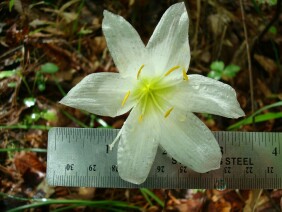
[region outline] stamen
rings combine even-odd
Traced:
[[[142,64],[138,71],[137,75],[137,79],[139,79],[139,75],[140,75],[142,70],[144,66],[144,64]]]
[[[164,117],[167,118],[170,114],[171,112],[174,108],[172,106],[170,109],[166,111]]]
[[[130,94],[130,89],[125,95],[123,101],[122,100],[122,105],[123,107],[126,102]]]
[[[164,76],[167,76],[174,71],[180,67],[181,66],[175,66],[173,67],[169,70],[166,72]]]
[[[138,121],[141,122],[142,122],[143,118],[143,117],[142,113],[139,117]]]
[[[183,79],[186,81],[188,81],[188,77],[184,68],[182,69]]]

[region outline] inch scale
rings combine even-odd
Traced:
[[[159,148],[154,162],[148,177],[146,181],[140,185],[132,184],[123,180],[119,177],[117,163],[117,144],[111,152],[108,145],[112,143],[119,130],[112,129],[74,128],[53,128],[49,131],[48,138],[47,169],[47,180],[49,185],[54,186],[93,187],[130,188],[138,188],[142,187],[151,188],[169,188],[174,189],[178,188],[183,189],[193,188],[212,189],[247,189],[262,188],[267,189],[282,188],[282,156],[281,151],[282,133],[254,132],[229,132],[225,131],[213,132],[220,146],[223,155],[220,169],[212,171],[202,174],[194,172],[167,155],[165,151]]]

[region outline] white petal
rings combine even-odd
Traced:
[[[181,83],[177,85],[178,89],[174,95],[170,99],[170,103],[179,107],[184,110],[193,112],[206,113],[218,115],[230,118],[237,118],[245,115],[238,102],[237,99],[235,90],[230,86],[216,80],[212,79],[199,75],[189,75],[189,80]]]
[[[168,8],[169,9],[165,12],[157,26],[146,47],[151,56],[150,55],[150,59],[155,63],[155,71],[159,71],[159,74],[162,74],[166,72],[171,68],[175,66],[180,66],[187,70],[190,62],[190,49],[188,41],[188,24],[189,26],[188,15],[184,3],[177,3]],[[183,72],[177,72],[181,74]]]
[[[150,113],[150,116],[144,116],[142,122],[138,121],[139,117],[141,114],[141,109],[137,105],[132,111],[129,116],[121,130],[122,130],[120,141],[118,147],[118,158],[117,158],[119,174],[121,178],[125,180],[135,184],[139,184],[143,183],[146,179],[149,173],[155,157],[158,146],[158,140],[160,133],[157,126],[153,125],[159,125],[157,118],[155,113]]]
[[[176,111],[172,111],[170,116],[166,118],[163,122],[163,130],[162,135],[160,139],[160,144],[168,153],[170,155],[179,162],[187,166],[195,171],[202,173],[215,169],[219,168],[220,165],[221,155],[220,149],[218,144],[210,130],[192,113],[188,113],[185,120],[178,120],[179,115]]]
[[[124,98],[128,91],[132,88],[132,84],[131,79],[125,78],[121,78],[120,74],[114,73],[95,73],[87,76],[68,92],[68,93],[59,103],[72,107],[90,112],[98,115],[114,117],[125,113],[131,109],[134,105],[134,101],[129,97],[123,107],[122,104]]]
[[[132,75],[136,76],[136,74],[141,66],[144,62],[143,57],[145,51],[145,47],[140,37],[136,31],[123,17],[119,16],[107,11],[104,11],[104,18],[102,23],[102,27],[107,43],[109,49],[112,57],[120,73],[124,76]]]

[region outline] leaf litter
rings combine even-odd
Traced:
[[[120,189],[49,187],[46,183],[46,163],[47,129],[52,126],[75,127],[85,126],[92,127],[110,126],[120,128],[128,114],[115,118],[99,117],[77,110],[59,105],[58,100],[85,76],[95,72],[117,72],[110,56],[101,29],[102,15],[104,8],[123,16],[137,29],[146,44],[163,11],[176,1],[123,0],[105,1],[74,0],[65,2],[48,0],[37,3],[29,0],[11,0],[0,3],[0,155],[0,210],[3,211],[34,204],[34,198],[40,199],[46,198],[59,201],[46,205],[36,206],[38,211],[58,209],[76,211],[105,211],[113,209],[122,209],[113,201],[120,201],[147,211],[162,211],[162,207],[157,200],[164,202],[166,211],[281,211],[282,193],[279,188],[272,190],[174,190],[152,189],[154,196],[148,196],[137,189]],[[223,81],[235,88],[240,103],[247,116],[252,115],[251,105],[254,104],[256,110],[281,101],[282,92],[281,51],[282,47],[281,30],[280,0],[270,3],[266,1],[243,1],[249,40],[254,86],[254,103],[250,101],[246,45],[239,1],[199,1],[187,1],[190,20],[190,41],[192,57],[189,73],[207,75],[211,72],[210,65],[216,61],[222,61],[225,65],[232,64],[240,67],[240,71],[236,72],[236,76],[223,77]],[[262,122],[238,126],[240,131],[282,131],[282,118],[273,114],[281,112],[281,107],[273,107],[262,111],[260,115],[271,114]],[[213,130],[225,130],[238,121],[202,114],[197,115]],[[94,208],[88,203],[78,205],[71,202],[58,202],[62,200],[102,201],[108,200],[114,203],[106,208]],[[124,210],[138,210],[128,208]]]

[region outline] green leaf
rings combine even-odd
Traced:
[[[8,87],[12,87],[10,88],[16,87],[17,83],[15,82],[10,82],[9,84],[8,82]]]
[[[87,29],[83,27],[82,27],[78,33],[80,35],[84,35],[91,34],[93,31],[91,29]]]
[[[57,65],[53,63],[45,63],[45,64],[41,66],[40,72],[49,74],[53,74],[57,72],[59,69]]]
[[[38,87],[39,91],[44,91],[46,88],[45,83],[40,83],[42,82],[38,83]]]
[[[220,80],[222,76],[222,73],[220,72],[215,71],[211,71],[208,73],[208,77],[209,77],[216,80]]]
[[[16,72],[13,70],[9,70],[11,71],[1,71],[0,74],[0,79],[9,77],[14,76]]]
[[[212,62],[212,64],[210,65],[210,69],[214,71],[221,72],[224,70],[224,62],[222,61],[216,61]]]
[[[53,111],[45,111],[47,112],[42,112],[41,115],[42,118],[48,121],[56,121],[57,120],[57,116],[55,112]]]
[[[11,12],[15,2],[15,0],[10,0],[9,3],[9,12]]]
[[[240,67],[236,65],[231,64],[227,66],[226,67],[224,70],[224,71],[233,72],[239,72],[241,68]]]
[[[240,67],[236,65],[231,64],[227,66],[226,67],[223,72],[223,75],[228,77],[232,77],[231,78],[236,76],[237,72],[241,71],[240,70]]]
[[[277,0],[268,0],[269,5],[273,6],[277,4]]]
[[[266,106],[256,111],[255,113],[248,117],[232,125],[227,128],[229,130],[234,130],[240,128],[242,126],[252,123],[254,119],[254,122],[256,122],[256,118],[262,111],[267,110],[274,107],[281,107],[282,105],[282,101],[280,101]],[[272,114],[267,118],[273,117],[273,114]],[[263,117],[265,120],[266,121],[271,119],[265,119],[265,115],[264,117]],[[262,118],[258,119],[261,120],[262,120]],[[275,117],[279,117],[279,113],[278,116]]]
[[[266,121],[275,119],[282,118],[282,112],[278,112],[274,113],[272,112],[270,112],[268,113],[256,116],[254,119],[255,124],[256,123]]]
[[[258,115],[254,117],[248,117],[248,118],[244,120],[243,124],[239,125],[241,126],[246,125],[254,123],[252,122],[257,123],[262,122],[275,119],[282,118],[282,112],[279,112],[275,113],[269,112],[269,113]],[[251,119],[254,118],[254,120]]]
[[[275,26],[271,26],[268,31],[272,34],[275,35],[277,35],[277,28]]]

